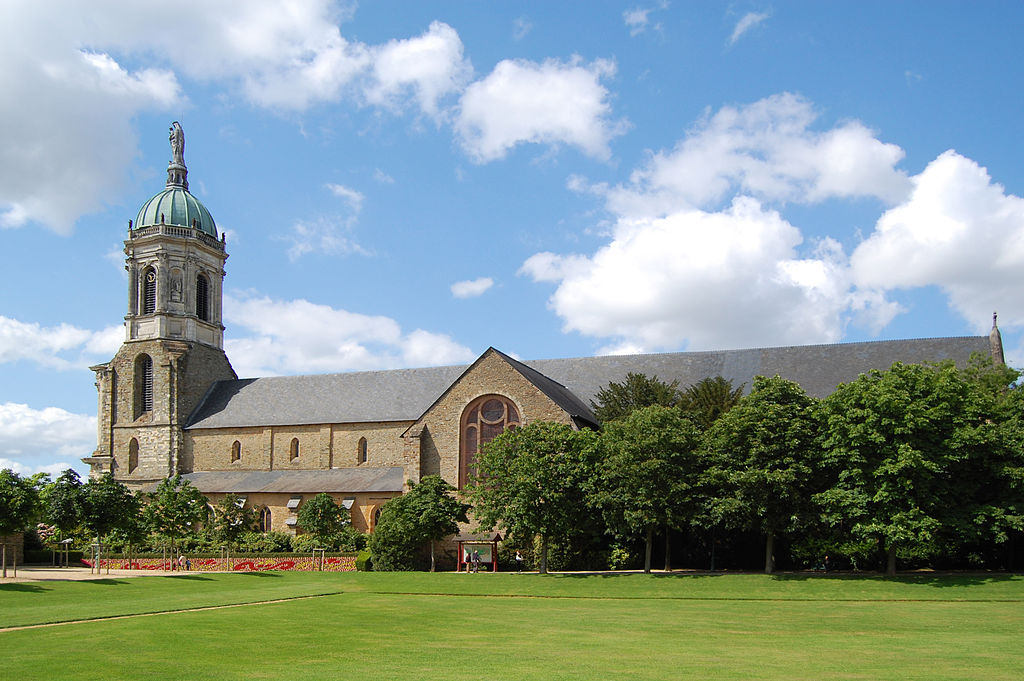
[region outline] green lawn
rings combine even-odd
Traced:
[[[0,632],[0,669],[6,679],[147,679],[526,679],[922,679],[1019,679],[1024,665],[1024,576],[864,578],[740,575],[623,575],[605,576],[485,574],[264,573],[140,578],[97,582],[0,585],[0,626],[4,626],[328,594],[321,597],[266,604]]]

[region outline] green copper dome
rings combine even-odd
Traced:
[[[135,228],[164,224],[186,227],[194,227],[215,238],[219,238],[214,220],[207,208],[196,198],[181,186],[169,186],[145,202],[139,210],[135,223]]]

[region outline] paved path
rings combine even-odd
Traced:
[[[135,577],[173,575],[182,574],[177,571],[147,570],[133,570],[103,569],[102,574],[98,574],[87,567],[70,567],[60,568],[48,566],[29,565],[17,567],[17,577],[13,577],[13,569],[8,565],[7,579],[0,577],[0,585],[11,583],[42,581],[75,581]]]

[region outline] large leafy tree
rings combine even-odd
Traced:
[[[523,427],[507,430],[486,445],[477,460],[477,477],[466,490],[474,508],[474,514],[483,527],[499,527],[516,536],[541,536],[540,573],[547,573],[548,544],[552,540],[567,540],[587,527],[592,521],[587,490],[592,489],[599,454],[597,433],[587,430],[575,430],[568,425],[551,422],[535,422]]]
[[[679,406],[700,427],[705,430],[711,427],[714,422],[738,403],[742,396],[744,385],[735,388],[730,381],[721,376],[705,378],[682,391]]]
[[[409,482],[409,492],[385,504],[371,539],[371,550],[376,568],[384,570],[407,569],[411,567],[417,550],[429,541],[430,547],[430,570],[435,572],[436,566],[435,542],[457,533],[459,523],[468,522],[467,512],[470,506],[455,497],[456,489],[437,475],[423,477],[419,484]]]
[[[38,510],[39,496],[37,489],[30,479],[23,478],[9,469],[2,469],[0,473],[0,537],[23,531],[32,523]],[[7,566],[6,543],[0,549],[3,577],[7,577]]]
[[[713,503],[720,507],[726,525],[758,530],[765,538],[765,573],[774,572],[774,542],[778,535],[796,529],[808,516],[809,487],[815,470],[817,427],[816,401],[807,395],[797,383],[777,377],[769,378],[757,376],[750,393],[717,419],[706,434],[705,443],[710,464],[708,474],[720,481]]]
[[[681,399],[677,381],[666,383],[655,376],[651,377],[643,374],[629,373],[622,383],[612,382],[606,387],[598,391],[591,405],[595,415],[601,423],[623,418],[635,410],[654,405],[673,406]]]
[[[596,501],[610,529],[621,539],[644,536],[646,543],[644,571],[650,573],[653,535],[657,528],[680,529],[691,522],[699,498],[697,494],[700,467],[699,460],[699,433],[690,420],[682,416],[678,409],[654,405],[634,411],[621,420],[608,423],[601,436],[602,459],[598,466]],[[671,569],[670,556],[666,549],[666,569]]]
[[[968,472],[990,446],[1000,446],[996,425],[985,400],[980,399],[976,385],[964,379],[951,362],[935,365],[908,365],[897,363],[885,371],[873,371],[839,388],[822,402],[824,463],[830,468],[832,484],[816,496],[827,522],[834,526],[841,525],[866,546],[878,545],[886,552],[887,574],[895,574],[897,558],[928,557],[941,551],[944,524],[960,515],[961,509],[954,508]]]
[[[169,541],[172,550],[183,537],[193,534],[208,517],[209,509],[206,498],[188,480],[182,479],[180,475],[162,480],[153,493],[148,495],[145,515],[150,526],[157,534]]]

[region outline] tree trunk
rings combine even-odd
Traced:
[[[435,572],[435,550],[434,541],[432,538],[430,541],[430,557],[431,561],[430,566],[430,572]]]
[[[6,549],[6,543],[3,543],[2,546],[2,562],[2,573],[3,579],[7,577]]]
[[[716,567],[715,563],[716,555],[716,543],[714,534],[712,534],[711,541],[710,564],[710,572],[714,572]]]
[[[766,574],[772,574],[774,570],[774,543],[775,537],[774,532],[769,531],[766,536],[765,551],[765,565],[764,570]]]
[[[886,575],[891,576],[896,576],[896,546],[891,544],[888,548]]]
[[[548,574],[547,566],[548,548],[548,540],[547,535],[541,535],[541,557],[539,573],[542,574]]]
[[[665,565],[664,570],[669,573],[672,569],[671,560],[671,528],[666,525],[665,546]]]
[[[651,570],[651,561],[653,538],[653,527],[649,527],[647,531],[646,541],[645,556],[644,573],[649,574]]]

